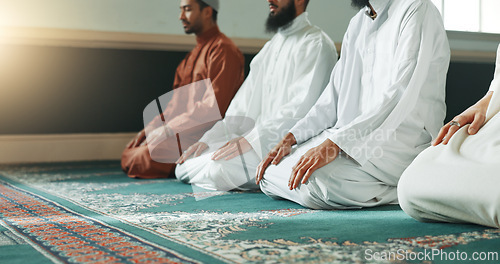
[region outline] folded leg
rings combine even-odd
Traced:
[[[134,147],[136,148],[125,149],[122,154],[121,163],[122,168],[125,173],[132,178],[148,179],[159,178],[167,178],[174,177],[175,164],[169,163],[161,163],[154,161],[151,157],[147,146]]]
[[[192,184],[205,189],[222,191],[237,190],[250,190],[259,189],[255,182],[255,178],[256,168],[259,164],[260,160],[254,150],[250,151],[241,156],[236,157],[230,160],[221,160],[215,161],[211,159],[212,155],[223,143],[211,148],[199,157],[189,159],[183,164],[178,166],[175,173],[177,178],[183,182]]]
[[[443,163],[436,157],[435,152],[440,152],[442,148],[431,148],[426,151],[405,171],[398,185],[398,193],[401,206],[405,212],[414,218],[421,221],[460,222],[467,222],[500,228],[500,192],[498,188],[498,166],[479,164],[465,159],[459,162]]]
[[[314,172],[306,184],[301,184],[296,190],[289,190],[288,183],[291,174],[292,168],[298,161],[302,155],[310,149],[322,143],[327,138],[319,136],[299,146],[293,153],[283,160],[276,166],[271,166],[267,169],[261,184],[261,190],[269,196],[276,199],[281,198],[287,199],[295,202],[305,207],[316,209],[344,209],[351,208],[370,207],[392,203],[397,203],[396,187],[378,180],[384,177],[374,177],[384,173],[370,163],[362,167],[349,157],[342,155],[332,162]]]

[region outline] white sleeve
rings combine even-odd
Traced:
[[[500,44],[497,51],[496,66],[495,71],[494,78],[490,86],[489,92],[490,91],[499,91],[500,81]]]
[[[293,79],[290,86],[281,88],[286,90],[290,100],[280,108],[278,112],[274,113],[262,113],[265,114],[272,114],[272,118],[268,119],[255,127],[245,138],[261,158],[266,155],[297,122],[305,116],[316,101],[328,82],[328,77],[337,60],[337,52],[329,39],[322,38],[307,39],[294,59],[297,63],[293,73]],[[268,99],[272,102],[272,97]]]
[[[486,116],[486,122],[492,118],[494,116],[500,112],[500,45],[499,45],[497,53],[496,64],[496,66],[494,78],[490,86],[490,87],[489,91],[493,91],[493,94],[489,104]]]
[[[392,139],[395,131],[417,106],[421,92],[426,89],[442,89],[444,94],[444,80],[449,62],[450,54],[449,47],[443,25],[441,20],[433,19],[433,16],[438,17],[436,10],[430,10],[428,4],[420,4],[406,19],[407,23],[402,27],[395,57],[399,59],[392,67],[398,69],[393,77],[394,83],[389,87],[380,87],[386,96],[377,109],[359,116],[348,124],[334,131],[330,131],[329,139],[335,143],[345,152],[357,161],[360,165],[364,165],[374,154],[373,150]],[[435,113],[433,119],[425,126],[434,138],[438,132],[443,120],[436,121],[441,113]]]
[[[303,118],[292,127],[290,131],[294,136],[298,144],[300,144],[319,134],[326,129],[334,126],[337,121],[337,110],[338,92],[336,88],[339,84],[335,84],[334,76],[342,76],[345,62],[345,56],[341,56],[340,60],[336,64],[331,73],[330,80],[328,84],[317,101],[304,118]],[[346,33],[342,43],[342,49],[343,51],[347,50],[348,37],[348,33]]]
[[[249,109],[255,108],[256,109],[261,109],[255,106],[249,107],[249,102],[254,100],[249,100],[253,96],[258,96],[258,90],[252,89],[255,77],[251,70],[249,77],[247,77],[242,85],[231,102],[226,113],[226,117],[247,116],[251,114]],[[226,118],[218,122],[209,130],[203,135],[199,142],[203,142],[210,145],[211,142],[219,142],[229,140],[227,137],[229,136],[227,132]]]
[[[256,83],[259,82],[255,79],[262,78],[262,73],[260,72],[262,62],[264,58],[269,52],[271,49],[273,40],[269,40],[250,63],[250,72],[232,100],[226,112],[226,117],[246,117],[255,120],[260,114],[261,105],[262,89],[255,89]],[[208,144],[212,142],[218,142],[228,140],[228,124],[229,122],[229,129],[234,130],[234,118],[228,122],[227,123],[225,118],[218,122],[208,131],[207,131],[199,141]]]

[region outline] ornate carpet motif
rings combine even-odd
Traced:
[[[471,225],[427,224],[417,222],[407,216],[397,207],[347,211],[322,211],[306,209],[290,202],[272,200],[260,193],[228,192],[193,192],[190,186],[169,179],[140,181],[129,179],[119,171],[117,164],[89,164],[42,166],[12,166],[0,168],[0,174],[16,187],[5,185],[0,189],[2,201],[1,219],[31,241],[35,241],[64,262],[87,263],[108,257],[124,261],[126,257],[151,258],[149,263],[192,263],[196,261],[208,263],[387,263],[387,260],[367,259],[367,252],[421,252],[426,249],[463,250],[470,252],[498,248],[500,240],[500,230]],[[70,255],[67,251],[86,246],[95,247],[103,254],[90,254],[96,258],[83,259],[81,255]],[[440,263],[440,261],[393,259],[398,263]],[[51,200],[44,193],[57,197],[63,203],[74,204],[68,209]],[[18,201],[19,193],[27,200],[37,200],[34,208]],[[120,249],[140,252],[122,257]],[[93,240],[81,234],[78,230],[96,234]],[[47,228],[34,228],[38,218]],[[46,218],[44,210],[56,214],[56,218]],[[115,240],[127,246],[120,247],[110,242]],[[83,209],[92,212],[92,216],[80,213]],[[23,186],[34,189],[26,193]],[[68,233],[54,239],[59,232]],[[22,215],[22,220],[11,220]],[[0,247],[2,242],[2,236],[0,232]],[[115,227],[118,221],[120,228]]]
[[[469,232],[457,234],[444,235],[438,236],[429,236],[409,238],[393,239],[389,239],[388,241],[417,248],[434,249],[432,248],[440,249],[444,249],[459,245],[466,245],[470,243],[482,240],[493,240],[500,239],[500,230],[496,229],[488,229],[481,232]]]
[[[0,186],[0,215],[4,223],[14,231],[25,236],[36,247],[44,254],[55,262],[88,263],[199,263],[176,255],[174,252],[161,248],[122,231],[86,217],[79,215],[51,202],[4,184]]]

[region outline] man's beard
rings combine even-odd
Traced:
[[[282,10],[277,13],[274,14],[270,13],[266,21],[266,32],[271,33],[275,33],[281,28],[285,29],[291,26],[294,19],[295,19],[296,15],[296,8],[295,3],[294,1],[290,1],[288,5],[283,7]]]
[[[351,0],[351,5],[356,8],[359,8],[360,9],[369,5],[369,0]]]
[[[195,33],[195,34],[201,31],[201,22],[199,21],[195,21],[191,22],[191,23],[187,21],[182,21],[186,23],[188,27],[184,29],[186,34],[190,34]]]

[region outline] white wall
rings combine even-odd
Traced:
[[[179,9],[179,0],[0,0],[0,26],[80,29],[91,30],[142,33],[178,34],[184,34],[178,19]],[[268,12],[267,0],[221,0],[221,9],[219,13],[219,24],[222,30],[229,36],[234,37],[266,39],[271,36],[264,34],[264,22]],[[312,0],[310,6],[310,17],[313,22],[321,27],[337,42],[341,41],[350,18],[357,12],[351,8],[349,0]]]
[[[169,34],[183,34],[178,17],[179,7],[179,0],[0,0],[0,26],[53,28],[76,29],[121,32]],[[266,0],[221,0],[221,6],[219,24],[223,32],[232,37],[266,39],[270,37],[264,33],[264,22],[268,9]],[[350,5],[351,0],[312,0],[310,4],[309,11],[311,21],[322,28],[336,42],[341,42],[344,33],[350,19],[356,12]],[[452,49],[495,52],[500,39],[500,35],[468,34],[452,34],[450,41]]]

